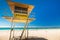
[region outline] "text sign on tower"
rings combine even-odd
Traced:
[[[15,6],[14,11],[14,17],[17,18],[25,18],[23,19],[27,18],[27,16],[28,12],[27,14],[28,8],[26,8]]]

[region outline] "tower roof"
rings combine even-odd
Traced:
[[[12,11],[14,11],[15,6],[26,8],[28,8],[28,13],[30,13],[34,7],[33,5],[23,4],[15,2],[8,1],[8,3]]]

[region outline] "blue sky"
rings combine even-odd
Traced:
[[[31,14],[35,13],[35,15],[34,15],[36,19],[37,20],[35,20],[29,24],[29,26],[40,27],[51,27],[52,29],[53,26],[59,28],[60,26],[60,0],[12,0],[12,1],[26,4],[34,5],[35,6],[31,13]],[[10,26],[11,22],[10,22],[5,19],[1,17],[5,16],[12,16],[11,10],[10,10],[8,5],[6,1],[7,0],[0,0],[0,27],[9,26]],[[17,26],[21,26],[25,24],[17,23],[16,24]],[[3,11],[3,9],[4,9],[4,10]],[[30,16],[31,16],[31,15],[30,14]]]

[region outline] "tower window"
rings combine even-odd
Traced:
[[[16,13],[27,14],[27,12],[28,8],[26,8],[15,6],[15,8],[14,12]]]

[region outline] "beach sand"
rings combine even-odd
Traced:
[[[29,31],[29,35],[28,36],[38,37],[41,38],[45,38],[49,40],[60,40],[60,29],[32,29],[34,30],[30,29]],[[0,40],[9,40],[9,36],[10,30],[0,30]],[[21,35],[22,30],[15,30],[15,34],[13,35],[17,36]]]

